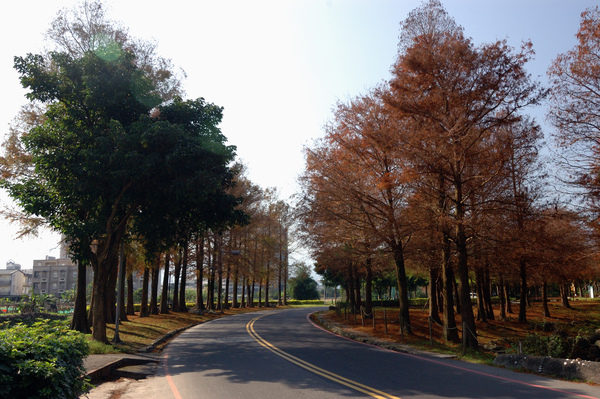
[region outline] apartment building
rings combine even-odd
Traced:
[[[0,298],[12,298],[30,294],[29,293],[29,289],[28,276],[23,271],[16,269],[0,269]]]
[[[33,293],[37,295],[43,294],[59,296],[66,291],[76,289],[78,269],[76,264],[70,259],[66,257],[62,258],[58,258],[47,256],[44,260],[34,260],[32,281]],[[85,277],[88,283],[92,281],[92,272],[89,267]]]

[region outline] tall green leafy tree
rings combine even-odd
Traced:
[[[292,294],[294,299],[301,300],[318,300],[320,296],[318,289],[318,285],[316,281],[310,276],[310,269],[305,264],[298,269],[296,276],[292,279],[291,283],[292,287]]]
[[[231,174],[227,166],[234,158],[234,148],[227,145],[217,126],[222,116],[221,108],[205,103],[202,99],[186,102],[179,99],[157,108],[161,101],[150,79],[135,64],[133,54],[111,47],[86,52],[78,58],[64,53],[51,53],[48,58],[36,55],[15,58],[15,67],[20,74],[22,86],[30,90],[27,98],[48,104],[45,122],[34,128],[22,139],[35,167],[34,173],[4,181],[3,185],[26,212],[43,218],[55,229],[63,233],[70,246],[73,258],[81,264],[92,266],[94,273],[92,311],[93,339],[106,342],[106,317],[109,277],[117,263],[118,249],[128,226],[134,226],[146,233],[153,220],[181,219],[182,212],[175,206],[166,206],[171,198],[176,198],[175,204],[212,220],[229,213],[221,210],[234,206],[235,200],[217,204],[217,198],[227,198],[220,193],[231,184]]]

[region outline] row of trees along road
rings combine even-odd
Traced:
[[[284,215],[286,205],[272,200],[267,211],[257,209],[266,193],[243,182],[240,166],[234,165],[235,147],[228,145],[218,126],[222,118],[222,108],[203,99],[182,100],[181,76],[169,61],[156,55],[156,44],[132,38],[125,28],[107,19],[101,2],[84,2],[75,8],[59,11],[46,36],[54,46],[54,51],[15,57],[14,64],[30,102],[17,118],[4,145],[5,154],[2,158],[2,184],[20,208],[6,212],[11,219],[22,221],[24,235],[44,224],[61,233],[69,246],[70,255],[79,265],[75,312],[71,328],[91,333],[94,339],[106,342],[106,322],[114,322],[115,287],[120,249],[124,243],[129,272],[142,262],[146,282],[153,275],[150,305],[144,303],[143,316],[157,308],[158,267],[175,261],[175,286],[185,287],[186,271],[191,258],[197,263],[196,273],[201,283],[203,267],[207,267],[210,285],[221,287],[222,276],[249,287],[258,279],[268,280],[276,273],[256,266],[270,257],[273,269],[283,276],[284,253],[282,249],[283,223],[274,223],[275,214]],[[90,265],[94,273],[90,311],[86,315],[85,270]],[[226,254],[231,255],[234,249],[243,254],[230,264],[237,265],[225,272],[222,266]],[[173,300],[175,308],[185,308],[184,296],[178,297],[177,290]],[[248,224],[250,216],[260,219],[266,213],[271,215],[263,222]],[[161,308],[166,311],[167,294],[162,296]],[[254,298],[248,287],[248,302]],[[215,300],[214,296],[208,299],[210,308]]]
[[[232,193],[242,201],[238,208],[248,217],[247,222],[217,229],[204,229],[195,233],[167,248],[153,252],[156,256],[150,261],[145,259],[147,250],[134,243],[126,246],[127,272],[128,286],[133,287],[133,275],[144,275],[140,315],[144,317],[154,314],[169,314],[169,307],[173,311],[188,311],[185,296],[186,280],[195,279],[196,291],[195,309],[216,311],[232,307],[253,307],[256,300],[260,306],[269,306],[268,299],[275,297],[279,306],[287,303],[284,293],[287,289],[290,216],[289,205],[277,199],[276,190],[264,190],[253,184],[238,171]],[[130,288],[123,308],[120,315],[134,314],[133,288]],[[162,292],[158,292],[159,272],[162,268],[163,272]],[[173,279],[172,289],[168,277]],[[268,292],[271,287],[275,288],[275,292]]]
[[[597,243],[594,225],[586,223],[585,214],[563,207],[543,189],[547,181],[539,154],[543,146],[543,135],[537,123],[522,112],[529,106],[541,104],[549,92],[529,77],[525,67],[533,55],[532,43],[525,42],[518,51],[502,41],[476,46],[446,12],[439,0],[430,0],[410,13],[402,23],[398,53],[390,81],[348,101],[338,103],[332,120],[326,127],[324,137],[305,149],[306,169],[301,179],[303,192],[300,208],[306,237],[318,262],[318,269],[328,280],[345,284],[350,302],[360,306],[360,278],[365,280],[365,308],[369,315],[372,280],[394,266],[397,278],[401,322],[405,331],[411,333],[407,287],[407,269],[428,275],[430,283],[429,315],[443,326],[444,339],[459,342],[454,306],[464,322],[467,347],[478,348],[475,316],[471,302],[471,278],[476,282],[478,318],[484,321],[494,317],[491,306],[491,288],[495,285],[502,304],[501,317],[512,311],[506,293],[510,285],[520,286],[519,321],[526,321],[527,294],[531,285],[540,285],[547,315],[547,285],[556,282],[561,288],[565,302],[570,282],[598,277],[592,255]],[[597,105],[598,72],[599,14],[597,9],[584,14],[578,50],[558,58],[549,73],[555,78],[551,115],[559,131],[559,145],[589,140],[581,152],[586,158],[578,180],[595,204],[598,197],[598,142]],[[577,111],[587,109],[585,122]],[[582,70],[590,70],[586,76],[574,75]],[[573,87],[587,92],[584,98]],[[588,43],[583,56],[580,47]]]

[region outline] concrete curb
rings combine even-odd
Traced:
[[[106,362],[101,366],[91,370],[87,371],[86,376],[92,381],[98,381],[109,378],[116,369],[128,366],[143,365],[150,363],[158,363],[159,359],[159,355],[154,355],[148,354],[144,355],[124,354],[115,354],[111,355],[102,355]]]
[[[156,340],[150,345],[138,351],[138,353],[150,353],[156,350],[159,346],[163,344],[181,332],[198,325],[205,323],[206,321],[203,322],[195,323],[191,325],[174,330],[169,332]]]
[[[543,375],[556,377],[568,380],[580,380],[595,383],[600,383],[600,362],[587,361],[578,359],[565,359],[524,355],[500,354],[494,360],[492,364],[516,370],[524,370]]]

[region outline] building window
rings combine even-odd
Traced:
[[[57,283],[52,283],[52,289],[55,290],[57,289]]]
[[[34,273],[34,278],[38,278],[40,277],[40,273],[41,272],[37,271],[35,272]]]
[[[73,271],[72,276],[73,274],[73,278],[77,278],[77,271]]]
[[[66,277],[66,272],[65,270],[61,270],[60,273],[60,278],[63,279]]]
[[[58,278],[58,273],[59,272],[55,271],[52,273],[52,277],[54,278]]]

